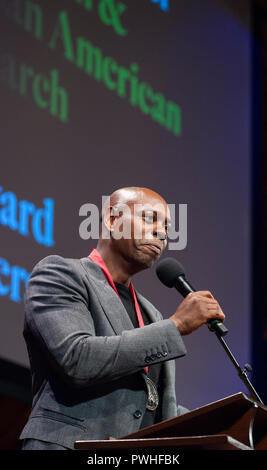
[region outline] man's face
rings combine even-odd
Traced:
[[[158,259],[165,248],[167,244],[167,233],[170,223],[170,216],[168,207],[165,201],[159,196],[148,194],[142,191],[134,200],[126,202],[120,202],[113,206],[110,219],[112,226],[111,234],[113,241],[113,248],[117,251],[129,262],[133,263],[133,270],[137,266],[141,269],[149,267]]]

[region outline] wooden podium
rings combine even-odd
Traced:
[[[181,416],[169,419],[118,439],[102,440],[75,441],[74,448],[78,450],[103,451],[129,451],[139,449],[166,452],[167,449],[192,450],[267,450],[267,407],[257,402],[240,392],[236,394],[196,409]]]

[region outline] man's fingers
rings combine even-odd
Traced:
[[[187,295],[174,314],[171,318],[182,335],[185,335],[190,333],[205,323],[213,319],[217,319],[223,322],[225,320],[225,316],[218,302],[209,291],[196,291]]]
[[[216,305],[208,307],[208,309],[209,317],[212,318],[216,317],[223,321],[225,320],[225,316],[218,303],[216,307]]]
[[[219,305],[218,302],[214,301],[216,302],[209,302],[205,305],[207,305],[207,309],[209,310],[216,311],[220,312],[221,310]]]
[[[202,306],[202,311],[204,315],[208,315],[208,319],[212,318],[217,317],[223,321],[225,320],[225,316],[218,302],[217,301],[209,291],[196,291],[196,292],[189,294],[191,295],[191,299],[195,302],[199,302]]]
[[[206,302],[206,306],[204,308],[206,307],[207,309],[207,313],[208,313],[210,318],[217,317],[221,319],[223,321],[225,320],[225,316],[218,302],[213,298],[214,299],[210,299]]]
[[[207,297],[213,299],[214,299],[214,297],[210,291],[205,290],[201,291],[203,290],[199,291],[197,291],[199,294],[205,297]]]

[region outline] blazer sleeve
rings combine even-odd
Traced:
[[[177,408],[177,416],[180,416],[190,411],[190,410],[185,407],[181,405],[178,405]]]
[[[172,320],[161,320],[141,328],[123,331],[121,335],[103,336],[96,336],[93,319],[89,309],[90,301],[87,288],[88,282],[85,275],[79,265],[80,260],[70,260],[57,256],[51,255],[39,262],[34,268],[27,286],[25,305],[25,325],[24,334],[26,341],[33,340],[45,354],[53,368],[68,382],[77,387],[86,387],[102,382],[115,380],[121,377],[141,370],[148,365],[176,358],[186,354],[186,349],[180,334]]]

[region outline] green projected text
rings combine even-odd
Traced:
[[[82,36],[73,37],[68,12],[64,10],[59,12],[50,36],[47,42],[48,47],[53,50],[59,49],[63,54],[65,59],[90,78],[103,85],[109,90],[128,102],[130,106],[139,109],[142,113],[176,136],[181,136],[181,108],[174,102],[166,98],[164,94],[154,89],[152,84],[139,78],[139,65],[134,62],[127,67],[123,66],[113,57],[105,55],[104,51]],[[31,93],[38,107],[49,111],[54,116],[64,123],[69,122],[70,107],[67,90],[59,84],[59,71],[55,69],[49,72],[48,76],[44,76],[35,71],[33,67],[20,64],[16,86],[12,68],[16,66],[15,59],[9,56],[9,86],[22,95],[28,96],[28,86],[32,89]],[[44,23],[43,12],[39,4],[27,0],[12,0],[13,8],[4,7],[0,5],[6,15],[22,27],[35,38],[40,41],[44,41]],[[117,5],[113,2],[102,2],[106,9],[112,5]],[[84,4],[90,10],[92,2],[76,2]]]

